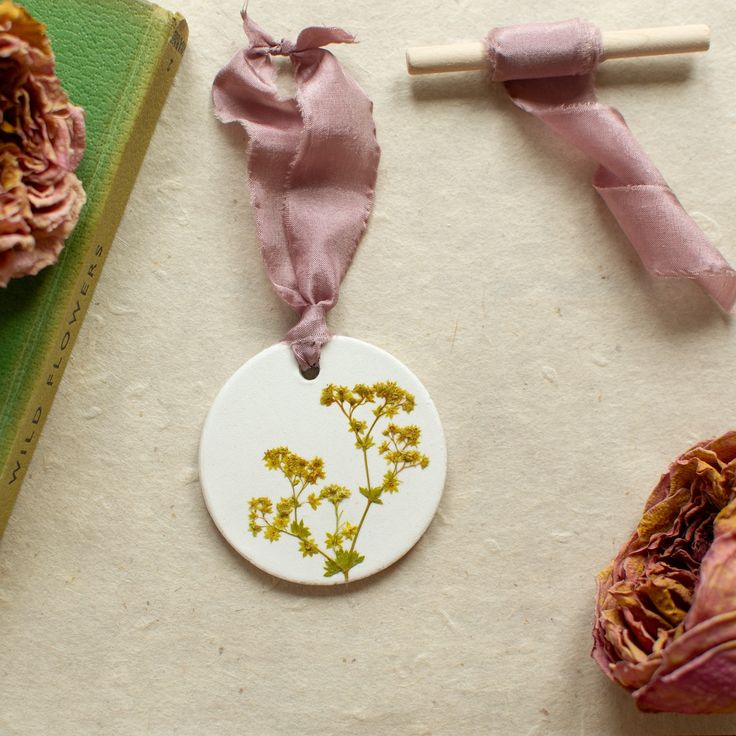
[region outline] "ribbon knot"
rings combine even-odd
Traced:
[[[295,44],[288,39],[282,38],[279,42],[272,45],[268,48],[268,53],[274,56],[289,56],[295,52]]]
[[[299,322],[291,329],[286,338],[302,370],[318,368],[321,349],[330,339],[330,334],[327,326],[325,306],[318,304],[308,304],[301,313]]]

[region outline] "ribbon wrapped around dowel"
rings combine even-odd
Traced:
[[[521,25],[493,29],[486,39],[492,80],[503,82],[513,102],[521,109],[533,115],[599,164],[592,183],[633,245],[648,271],[657,276],[695,279],[725,312],[730,312],[736,302],[736,273],[685,210],[634,136],[617,110],[601,103],[596,98],[593,75],[602,57],[601,33],[595,24],[579,19],[564,22]]]
[[[338,298],[340,284],[349,267],[372,208],[380,151],[376,138],[371,102],[330,52],[320,47],[331,43],[354,43],[354,37],[338,28],[311,27],[301,31],[295,43],[271,38],[243,12],[243,23],[250,45],[236,54],[217,76],[213,88],[214,112],[223,123],[239,122],[247,131],[250,189],[262,254],[270,280],[281,299],[296,311],[300,320],[286,337],[302,371],[318,366],[321,348],[330,338],[325,317]],[[293,64],[297,90],[295,98],[280,98],[275,82],[276,73],[271,56],[288,56]]]

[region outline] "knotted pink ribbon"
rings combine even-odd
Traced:
[[[321,348],[330,338],[325,315],[336,303],[341,283],[364,231],[372,208],[380,151],[376,138],[371,103],[355,81],[346,74],[333,54],[319,47],[332,43],[353,43],[355,37],[337,28],[311,27],[301,31],[295,43],[271,38],[243,13],[244,29],[251,45],[236,54],[218,74],[213,85],[214,112],[222,122],[240,122],[248,134],[248,158],[251,199],[254,208],[261,251],[270,280],[281,298],[299,314],[299,322],[286,337],[302,370],[318,366]],[[276,73],[271,59],[273,55],[288,56],[293,64],[297,90],[295,98],[280,98],[275,82]]]
[[[736,273],[685,210],[634,136],[618,111],[597,101],[592,75],[602,58],[601,34],[596,26],[584,20],[577,19],[558,23],[532,24],[493,29],[487,38],[492,80],[503,81],[511,99],[520,108],[532,114],[599,164],[592,182],[636,250],[646,268],[654,275],[695,279],[725,311],[730,312],[736,302]]]

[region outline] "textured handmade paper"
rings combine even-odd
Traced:
[[[713,27],[713,50],[692,57],[604,63],[598,76],[599,97],[618,108],[672,187],[731,262],[736,262],[733,7],[725,1],[602,4],[589,1],[424,3],[250,2],[249,9],[271,32],[288,37],[316,21],[348,28],[361,42],[335,51],[373,101],[382,158],[374,213],[331,317],[330,328],[380,345],[412,368],[435,399],[448,439],[448,482],[437,517],[419,545],[394,567],[352,589],[305,591],[257,572],[220,538],[206,512],[194,467],[203,418],[220,387],[240,364],[285,334],[294,318],[273,293],[262,267],[246,190],[242,133],[213,118],[208,91],[215,72],[242,44],[239,0],[210,4],[180,0],[193,32],[191,42],[0,550],[0,734],[11,736],[54,733],[255,736],[389,733],[404,736],[692,736],[736,734],[736,718],[650,716],[638,713],[626,693],[605,679],[589,656],[596,572],[608,563],[635,526],[648,493],[672,458],[690,444],[734,425],[736,332],[696,284],[651,280],[589,182],[595,166],[515,107],[479,74],[411,80],[404,72],[403,50],[408,45],[481,38],[491,25],[586,16],[608,30],[705,21]]]

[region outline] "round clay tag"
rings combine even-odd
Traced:
[[[282,343],[265,350],[244,364],[221,389],[206,419],[200,443],[200,478],[207,507],[220,532],[241,555],[268,573],[296,583],[329,585],[357,580],[372,575],[397,561],[417,542],[431,522],[441,498],[446,472],[446,448],[440,419],[428,393],[413,373],[388,353],[362,341],[336,336],[323,348],[319,375],[311,381],[302,376],[289,347]]]

